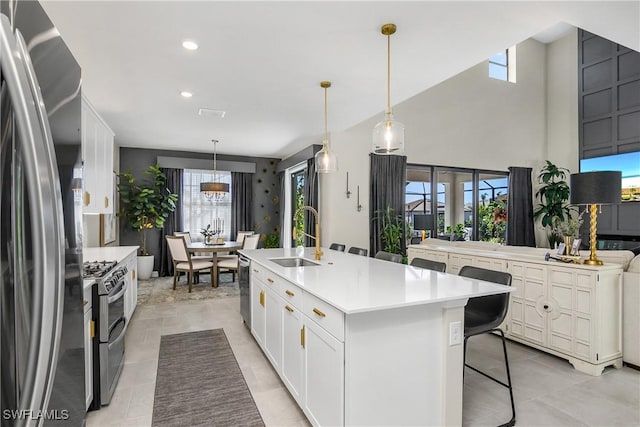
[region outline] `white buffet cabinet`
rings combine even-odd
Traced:
[[[462,266],[469,265],[512,273],[514,291],[510,295],[510,306],[503,328],[508,338],[566,359],[578,370],[594,375],[600,375],[606,366],[613,365],[618,368],[622,367],[622,339],[621,316],[622,288],[622,268],[614,264],[594,266],[545,261],[538,256],[532,257],[520,254],[462,248],[411,245],[408,249],[409,261],[416,257],[445,262],[449,273],[457,274]]]
[[[450,326],[462,327],[465,305],[469,297],[509,292],[511,288],[326,249],[320,266],[300,267],[281,267],[270,259],[295,256],[295,250],[283,249],[240,250],[251,260],[250,285],[251,311],[251,333],[294,398],[313,425],[460,425],[462,421],[462,342],[450,340]],[[313,260],[313,248],[305,248],[304,258]]]

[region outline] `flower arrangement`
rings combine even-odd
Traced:
[[[209,224],[205,227],[207,228],[201,228],[200,234],[206,239],[204,240],[208,240],[216,234],[216,232],[212,229],[211,228],[211,224]]]
[[[583,210],[575,219],[570,215],[566,221],[559,222],[554,226],[554,231],[559,235],[576,238],[578,238],[580,229],[583,223],[583,216],[586,210]]]

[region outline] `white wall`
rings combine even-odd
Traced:
[[[569,167],[577,163],[577,103],[576,72],[576,32],[551,45],[547,56],[547,46],[532,39],[527,40],[517,46],[517,83],[513,84],[488,78],[488,64],[484,62],[394,107],[395,118],[406,125],[405,150],[409,163],[431,164],[506,171],[509,166],[532,167],[536,172],[552,150],[551,159]],[[321,176],[322,244],[336,242],[369,248],[369,200],[369,157],[372,127],[383,117],[382,113],[345,131],[332,134],[332,146],[339,160],[339,173]],[[346,200],[345,191],[347,170],[353,196]],[[361,213],[356,210],[356,185],[360,185]],[[385,93],[383,88],[371,88],[380,91],[380,105],[384,106]],[[402,70],[394,70],[394,78],[401,78]],[[547,78],[554,82],[553,88],[547,89]],[[547,98],[551,99],[551,112],[547,106]],[[552,61],[552,67],[547,70],[547,60]],[[333,106],[332,111],[339,111],[339,106]],[[549,147],[546,140],[553,141]]]

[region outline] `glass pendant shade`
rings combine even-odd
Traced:
[[[390,113],[386,113],[384,120],[380,122],[374,127],[372,137],[372,151],[376,154],[387,155],[391,154],[398,155],[404,153],[404,133],[405,129],[403,124],[393,119],[393,115]]]
[[[337,159],[334,153],[329,150],[327,139],[323,143],[323,148],[315,154],[315,165],[317,173],[329,173],[336,172],[338,168],[337,165]]]

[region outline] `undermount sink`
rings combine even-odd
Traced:
[[[315,266],[319,266],[320,264],[303,258],[299,258],[273,258],[269,260],[281,266],[286,267],[298,267]]]

